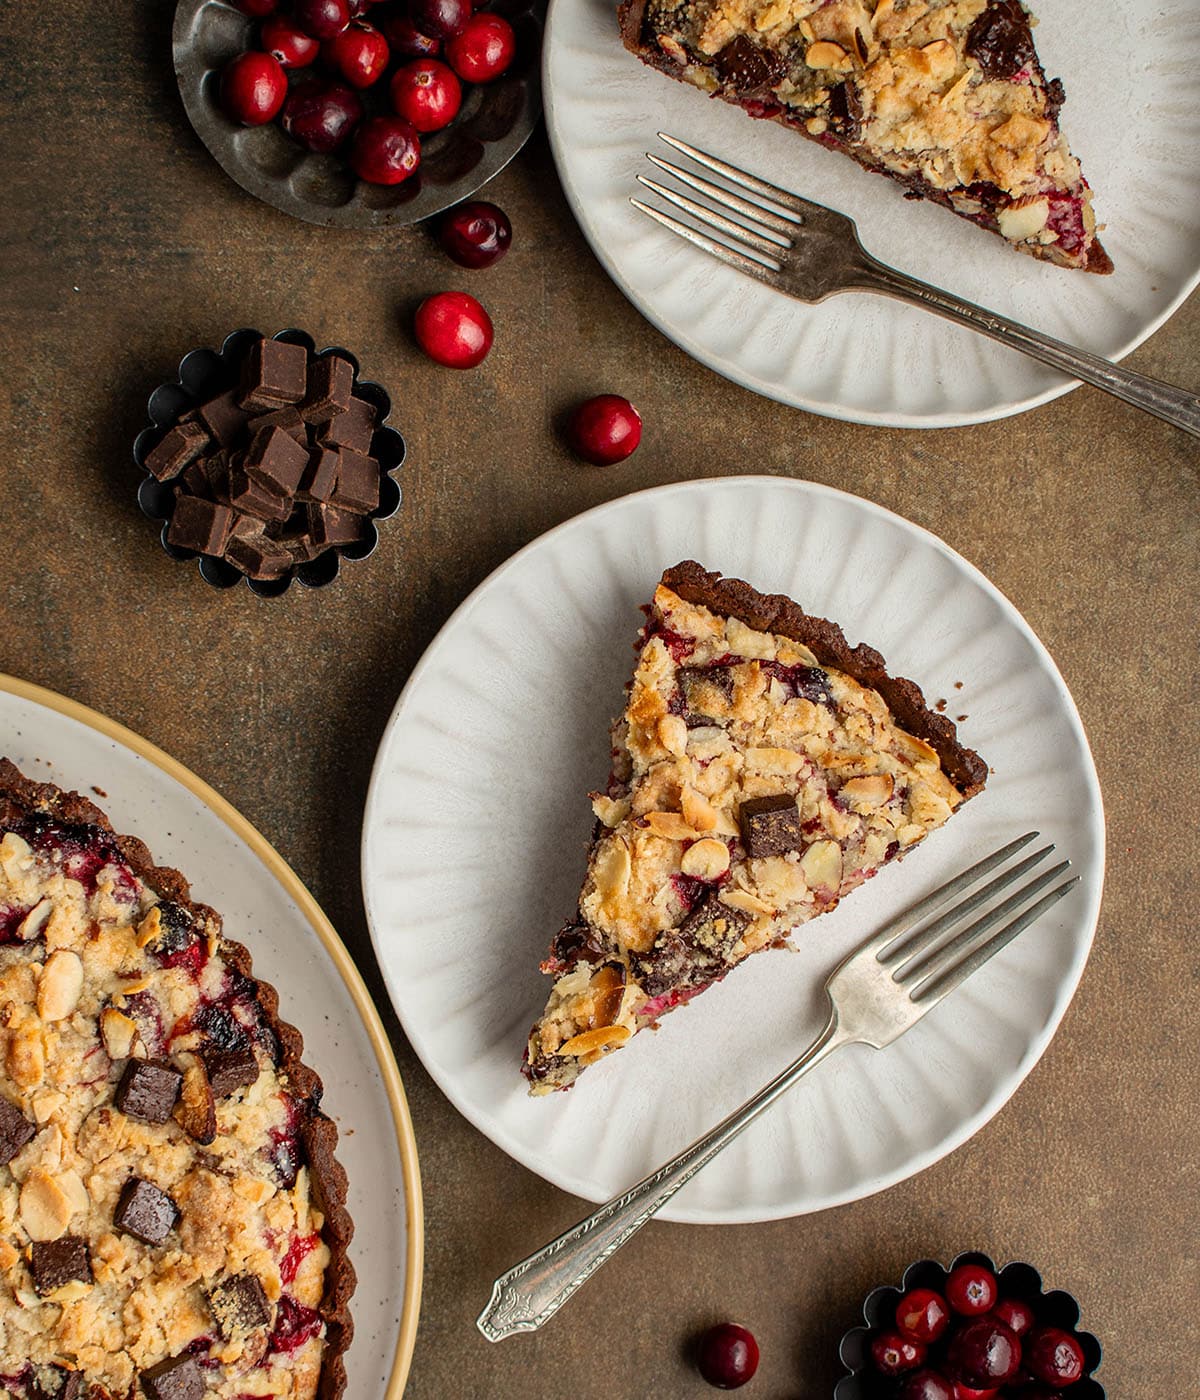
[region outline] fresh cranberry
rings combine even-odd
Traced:
[[[320,50],[320,43],[302,30],[288,16],[274,15],[265,20],[261,28],[261,46],[275,58],[284,69],[296,69],[308,66],[314,61]]]
[[[932,1289],[916,1288],[904,1295],[897,1306],[895,1317],[898,1331],[912,1339],[927,1344],[937,1340],[945,1330],[950,1320],[950,1312],[943,1297]]]
[[[364,89],[373,85],[382,75],[389,61],[389,46],[380,31],[370,24],[356,20],[322,46],[322,53],[330,65],[344,80],[357,89]]]
[[[905,1377],[897,1392],[896,1400],[954,1400],[954,1389],[951,1383],[937,1372],[931,1369],[922,1369]]]
[[[1024,1360],[1026,1367],[1037,1379],[1051,1385],[1071,1385],[1083,1375],[1084,1355],[1081,1346],[1074,1336],[1059,1328],[1045,1327],[1034,1330],[1026,1340]]]
[[[952,1309],[963,1316],[974,1317],[989,1312],[996,1304],[998,1293],[997,1282],[991,1271],[977,1264],[966,1263],[958,1266],[950,1274],[946,1284],[945,1296]]]
[[[220,98],[222,107],[230,118],[247,126],[258,126],[270,122],[279,111],[287,94],[287,80],[279,61],[269,53],[243,52],[228,63],[223,71],[220,82]]]
[[[702,1378],[714,1387],[727,1390],[739,1388],[753,1378],[759,1363],[759,1349],[753,1334],[745,1327],[732,1323],[722,1323],[707,1330],[698,1341],[697,1367]]]
[[[293,10],[296,23],[308,34],[318,40],[330,39],[345,29],[350,20],[349,0],[294,0]]]
[[[331,153],[343,146],[363,117],[363,102],[353,90],[338,83],[316,80],[297,84],[291,91],[283,108],[281,125],[284,132],[308,150],[323,154]]]
[[[470,0],[410,0],[409,12],[413,25],[422,33],[444,41],[462,33],[467,26],[472,14]]]
[[[449,257],[461,266],[478,269],[490,266],[505,254],[511,244],[512,230],[508,218],[498,206],[484,201],[469,201],[449,211],[443,218],[438,228],[438,241]]]
[[[885,1376],[897,1376],[921,1366],[925,1359],[926,1347],[903,1336],[898,1331],[882,1331],[871,1338],[870,1350],[876,1369]]]
[[[436,57],[441,54],[442,44],[440,39],[424,34],[415,27],[408,15],[399,15],[380,19],[380,27],[395,57],[406,58]]]
[[[481,363],[490,350],[493,339],[493,327],[487,312],[475,298],[461,292],[447,291],[428,297],[418,308],[415,320],[415,332],[418,342],[427,355],[437,363],[450,368],[469,369]]]
[[[349,155],[349,164],[359,177],[371,183],[390,186],[401,183],[415,172],[420,162],[420,141],[417,133],[410,123],[399,117],[379,116],[367,119],[356,131]]]
[[[987,1318],[979,1318],[964,1324],[951,1338],[947,1352],[947,1369],[955,1379],[968,1387],[985,1390],[997,1387],[1015,1374],[1021,1362],[1021,1344],[1016,1335],[1004,1325]]]
[[[447,65],[436,59],[422,59],[406,64],[397,71],[391,80],[390,95],[394,110],[421,133],[429,133],[443,129],[455,118],[461,106],[462,88],[456,75]]]
[[[465,80],[476,83],[486,83],[502,75],[510,66],[515,55],[515,35],[511,24],[501,16],[489,13],[473,14],[462,32],[448,41],[446,47],[446,57],[458,75]]]
[[[1035,1318],[1033,1310],[1028,1303],[1016,1298],[1002,1298],[996,1304],[989,1315],[1010,1329],[1019,1337],[1023,1336],[1034,1326]]]
[[[593,465],[610,465],[625,460],[635,451],[641,440],[642,425],[640,415],[628,400],[616,395],[606,394],[589,399],[577,406],[571,414],[567,427],[567,435],[572,451]]]
[[[277,8],[278,0],[232,0],[238,10],[251,17],[258,18],[272,14]]]

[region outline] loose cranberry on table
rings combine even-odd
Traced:
[[[446,58],[458,75],[466,81],[484,83],[499,77],[511,66],[516,50],[515,35],[511,24],[501,16],[489,13],[473,14],[462,32],[446,43]]]
[[[262,48],[271,55],[286,69],[296,69],[312,64],[320,51],[320,43],[297,25],[289,16],[273,15],[265,20],[261,28],[260,39]]]
[[[293,86],[283,107],[281,125],[284,133],[309,150],[321,154],[333,153],[344,145],[364,115],[363,102],[353,90],[341,84],[320,80],[314,80]]]
[[[897,1328],[904,1335],[926,1344],[936,1341],[946,1329],[950,1321],[950,1311],[943,1297],[934,1290],[926,1288],[916,1288],[904,1295],[897,1306],[895,1318]]]
[[[950,1273],[945,1290],[946,1298],[953,1310],[963,1316],[978,1316],[988,1312],[994,1307],[998,1296],[997,1282],[993,1273],[981,1265],[966,1263],[957,1267]]]
[[[356,20],[322,45],[322,53],[331,68],[353,87],[363,89],[372,86],[383,75],[389,60],[389,46],[382,33],[372,25],[360,20]]]
[[[702,1378],[714,1387],[727,1390],[739,1388],[753,1378],[759,1363],[759,1349],[753,1334],[743,1326],[731,1323],[723,1323],[710,1328],[699,1339],[697,1355],[697,1367]]]
[[[511,243],[512,233],[510,221],[499,207],[486,201],[468,201],[445,214],[438,227],[437,237],[442,248],[456,263],[467,268],[480,269],[491,265],[504,255]]]
[[[232,119],[248,126],[262,125],[272,120],[280,110],[287,93],[287,79],[279,62],[268,53],[245,52],[232,59],[223,70],[220,82],[220,100],[223,109]]]
[[[295,20],[303,30],[318,40],[330,39],[343,30],[350,22],[350,10],[348,0],[294,0],[293,9]]]
[[[407,14],[397,16],[383,17],[380,21],[380,27],[391,49],[393,56],[407,58],[437,57],[442,52],[442,41],[438,38],[424,34],[416,28]]]
[[[1084,1365],[1084,1354],[1076,1338],[1064,1330],[1052,1326],[1033,1330],[1026,1339],[1024,1353],[1024,1365],[1037,1379],[1051,1385],[1071,1385],[1082,1377]]]
[[[575,453],[593,465],[610,465],[625,460],[635,451],[641,441],[642,425],[640,415],[628,400],[617,395],[605,394],[585,401],[573,411],[567,425],[567,435],[570,446]]]
[[[457,77],[447,65],[436,59],[420,59],[407,64],[396,72],[391,82],[390,95],[394,110],[422,133],[429,133],[443,129],[455,118],[461,106],[462,88]]]
[[[476,299],[464,293],[449,291],[436,294],[423,301],[416,311],[415,332],[418,343],[429,357],[446,368],[468,369],[479,365],[489,352],[493,341],[493,327],[487,312]]]
[[[415,172],[420,162],[420,142],[418,134],[411,124],[400,117],[377,116],[367,119],[356,131],[349,151],[349,163],[355,174],[371,183],[389,186],[401,183]]]
[[[470,0],[410,0],[409,9],[410,18],[418,31],[444,41],[450,39],[464,31],[472,15]]]

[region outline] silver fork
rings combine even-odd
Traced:
[[[682,238],[734,268],[804,302],[816,303],[844,290],[874,292],[907,301],[969,327],[1073,377],[1084,381],[1195,435],[1200,437],[1200,395],[1142,376],[884,265],[862,248],[853,219],[780,188],[660,131],[660,140],[728,184],[721,184],[649,151],[646,158],[691,193],[682,193],[640,173],[638,182],[721,238],[716,238],[639,199],[630,199],[635,207]]]
[[[1079,882],[1072,876],[1029,905],[1030,901],[1070,867],[1067,859],[1044,871],[961,930],[962,920],[1014,883],[1055,849],[1050,843],[1025,858],[927,924],[945,905],[1038,837],[1031,831],[987,856],[901,914],[845,958],[825,982],[830,1005],[826,1026],[804,1053],[747,1102],[670,1161],[500,1277],[476,1326],[493,1343],[523,1331],[536,1331],[688,1181],[809,1070],[840,1046],[857,1041],[882,1049],[917,1022]],[[1014,914],[998,931],[994,927]]]

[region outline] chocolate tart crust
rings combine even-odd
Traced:
[[[279,1045],[278,1065],[307,1114],[298,1132],[305,1151],[315,1197],[326,1218],[321,1237],[331,1253],[319,1312],[326,1325],[326,1338],[316,1400],[340,1400],[346,1390],[345,1354],[354,1336],[349,1304],[357,1279],[347,1251],[355,1230],[346,1206],[348,1177],[335,1156],[338,1134],[335,1123],[319,1109],[324,1087],[318,1074],[302,1062],[303,1038],[299,1030],[279,1017],[279,997],[273,985],[253,976],[251,955],[245,946],[221,934],[221,954],[233,969],[253,983],[256,1000]],[[221,925],[221,917],[210,907],[191,900],[189,881],[175,868],[155,865],[150,849],[137,837],[116,833],[104,812],[82,794],[29,779],[7,758],[0,758],[0,831],[26,815],[42,812],[67,824],[92,825],[108,834],[138,878],[157,894]]]

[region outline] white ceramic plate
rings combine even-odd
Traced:
[[[823,1022],[821,987],[830,967],[895,908],[907,905],[989,850],[1035,824],[1073,860],[1082,886],[898,1043],[882,1053],[854,1045],[824,1064],[683,1190],[664,1216],[699,1223],[786,1217],[858,1198],[912,1175],[967,1139],[1003,1105],[1045,1049],[1078,983],[1093,935],[1102,884],[1103,827],[1099,785],[1076,710],[1052,661],[1011,604],[978,572],[934,537],[879,507],[827,488],[773,477],[692,481],[626,497],[588,512],[541,537],[495,572],[457,611],[423,657],[399,700],[377,755],[364,825],[364,891],[375,944],[399,1018],[430,1073],[463,1115],[512,1156],[560,1187],[597,1202],[630,1185],[731,1111],[805,1046]],[[890,868],[798,936],[799,951],[764,953],[590,1072],[568,1093],[530,1100],[518,1070],[526,1037],[549,988],[536,966],[577,899],[593,817],[585,793],[602,785],[609,766],[607,722],[620,709],[640,613],[663,569],[687,557],[792,597],[882,650],[892,667],[968,718],[959,730],[995,769],[986,790],[906,861]]]
[[[348,1207],[357,1227],[350,1254],[359,1279],[351,1306],[356,1333],[347,1357],[348,1395],[400,1400],[415,1340],[421,1286],[423,1225],[415,1141],[396,1065],[379,1018],[343,944],[295,874],[252,826],[197,777],[144,740],[95,712],[27,683],[0,676],[0,751],[31,777],[92,795],[119,831],[145,839],[158,863],[177,866],[192,883],[194,896],[221,911],[228,934],[251,949],[256,972],[279,990],[281,1015],[303,1031],[306,1061],[323,1077],[326,1107],[340,1129],[338,1157],[349,1175]]]
[[[794,406],[852,421],[906,427],[952,426],[1003,417],[1055,398],[1077,383],[931,314],[879,297],[851,293],[807,307],[721,265],[663,230],[628,204],[634,192],[655,199],[634,182],[649,149],[669,154],[655,135],[664,130],[856,218],[864,245],[884,262],[1098,354],[1119,360],[1163,323],[1200,279],[1200,7],[1190,0],[1034,0],[1037,44],[1048,73],[1063,77],[1068,95],[1062,122],[1092,184],[1115,272],[1110,278],[1062,270],[1013,252],[1001,241],[933,205],[906,201],[899,187],[769,121],[752,122],[741,110],[646,68],[620,44],[614,0],[552,0],[543,59],[544,100],[555,160],[575,216],[608,273],[639,310],[683,350],[745,387]]]

